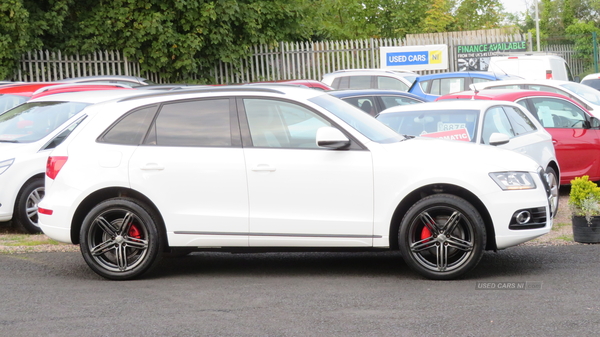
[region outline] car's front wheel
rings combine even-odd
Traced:
[[[454,195],[442,194],[436,194],[421,199],[410,208],[403,218],[399,228],[399,244],[404,260],[413,270],[430,279],[452,279],[462,275],[476,266],[482,257],[486,240],[486,234],[483,221],[477,210],[467,201]]]
[[[80,248],[85,261],[95,273],[106,278],[116,280],[123,280],[132,279],[150,270],[160,258],[161,244],[157,227],[157,221],[147,207],[135,200],[127,198],[113,198],[100,203],[91,210],[84,219],[80,234]]]
[[[550,189],[549,203],[550,203],[552,217],[555,217],[558,210],[559,202],[559,191],[560,185],[558,176],[555,170],[551,167],[547,167],[546,172],[546,177],[549,189]]]
[[[38,222],[38,204],[44,196],[45,192],[44,178],[34,178],[26,183],[23,187],[16,200],[15,209],[13,220],[14,226],[25,232],[33,234],[41,232]]]

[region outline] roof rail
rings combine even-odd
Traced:
[[[73,87],[94,86],[107,86],[127,88],[133,88],[130,86],[121,84],[111,83],[69,83],[67,84],[61,84],[49,85],[41,88],[35,91],[32,95],[36,95],[50,90],[57,89]]]
[[[225,85],[223,86],[197,88],[189,88],[183,87],[162,92],[152,92],[152,93],[122,98],[117,102],[131,101],[144,98],[174,96],[187,94],[219,92],[256,92],[277,93],[282,94],[285,92],[271,88],[261,87],[257,85],[247,86],[237,86]]]

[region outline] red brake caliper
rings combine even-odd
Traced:
[[[421,240],[427,239],[427,238],[431,237],[431,232],[428,228],[427,226],[424,226],[421,232]]]
[[[140,239],[141,237],[141,233],[137,226],[136,225],[132,225],[129,230],[128,233],[129,236],[135,238]]]

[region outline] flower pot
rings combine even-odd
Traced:
[[[584,243],[600,243],[600,216],[594,216],[589,224],[584,216],[573,216],[572,219],[573,234],[575,242]]]

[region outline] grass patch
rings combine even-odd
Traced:
[[[0,245],[5,246],[28,246],[51,245],[61,245],[58,241],[53,240],[43,235],[2,235],[0,238]]]
[[[569,235],[561,235],[563,236],[559,236],[555,239],[566,241],[568,242],[572,242],[574,241],[573,236]]]
[[[565,227],[573,225],[570,223],[555,223],[552,228],[553,232],[554,230],[556,231],[560,230],[560,229]]]

